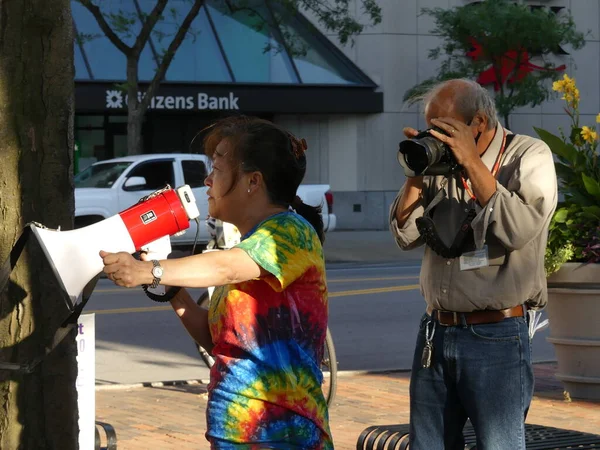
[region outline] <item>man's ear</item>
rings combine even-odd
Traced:
[[[478,134],[479,133],[481,133],[487,130],[488,126],[488,120],[486,116],[484,115],[478,112],[479,113],[476,113],[471,123],[472,126],[476,126]]]

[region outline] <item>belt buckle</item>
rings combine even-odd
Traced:
[[[437,318],[439,324],[445,327],[454,326],[458,325],[459,321],[458,320],[458,313],[454,311],[438,311]],[[446,314],[451,313],[453,317],[453,323],[444,323],[441,319],[441,314],[439,313],[444,313]]]

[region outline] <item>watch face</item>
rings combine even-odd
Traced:
[[[161,278],[163,274],[163,268],[159,266],[155,267],[153,267],[152,272],[153,276],[157,278]]]

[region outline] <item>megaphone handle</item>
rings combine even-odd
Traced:
[[[165,303],[171,300],[180,291],[181,287],[172,287],[162,295],[158,295],[152,292],[150,288],[146,285],[142,285],[145,294],[152,300],[161,303]]]

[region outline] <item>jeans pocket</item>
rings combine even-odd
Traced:
[[[521,335],[520,330],[520,325],[526,326],[525,320],[522,318],[512,318],[510,319],[506,319],[500,322],[487,324],[470,325],[469,329],[472,335],[478,338],[493,341],[504,341],[519,340]]]

